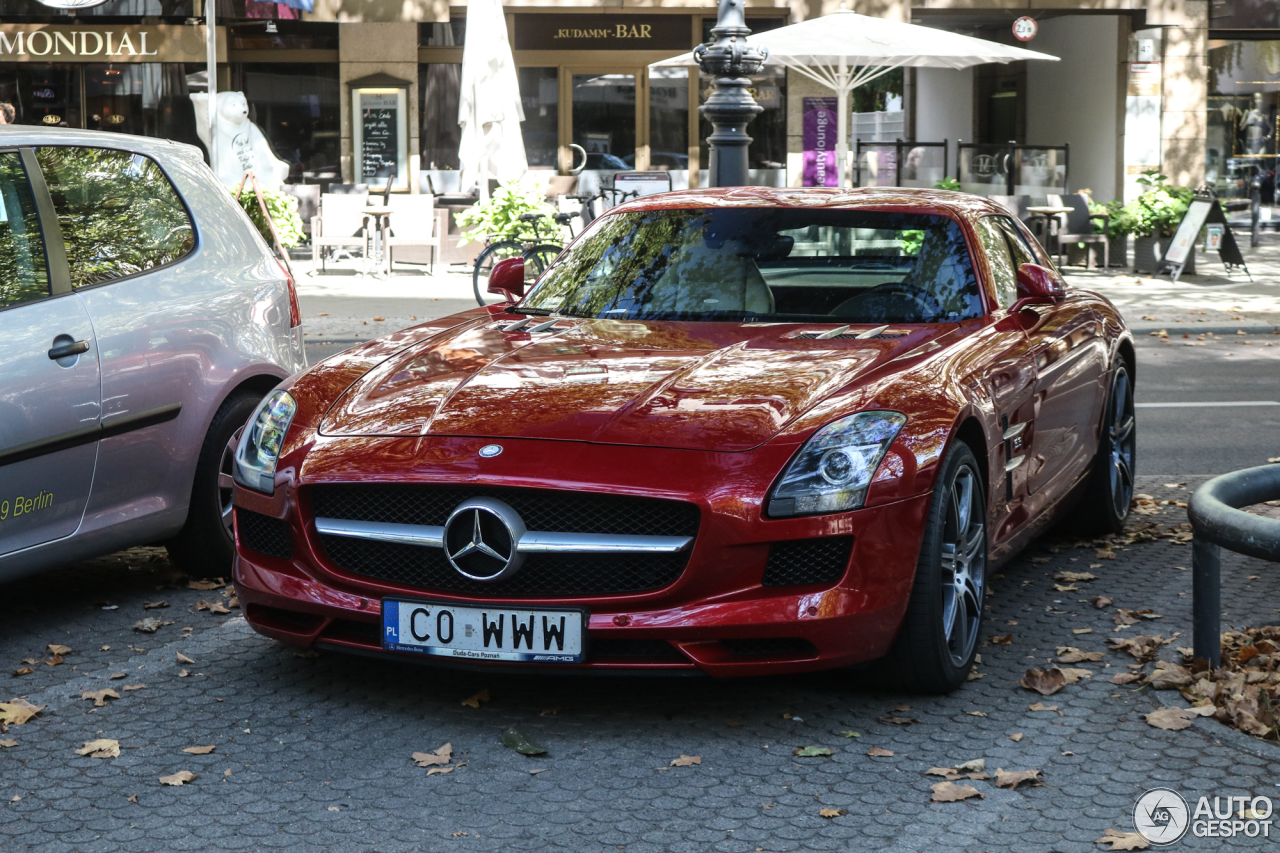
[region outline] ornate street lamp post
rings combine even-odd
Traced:
[[[711,186],[717,187],[746,185],[748,170],[748,147],[752,139],[745,131],[746,124],[763,110],[751,96],[749,76],[759,70],[767,58],[768,52],[747,44],[747,37],[751,31],[745,24],[744,0],[719,0],[717,25],[711,30],[712,41],[694,48],[694,57],[703,72],[713,77],[711,94],[700,110],[713,126],[713,132],[708,138],[710,153],[709,173]]]

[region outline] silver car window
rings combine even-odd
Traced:
[[[0,153],[0,309],[46,297],[50,293],[46,256],[33,195],[18,152]]]
[[[72,285],[77,288],[105,282],[172,263],[194,250],[194,228],[178,195],[158,165],[150,158],[131,152],[100,148],[46,147],[36,152],[58,215],[66,247]]]

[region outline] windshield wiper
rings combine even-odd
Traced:
[[[532,315],[535,316],[549,316],[556,312],[551,309],[547,309],[514,305],[504,309],[504,313]]]

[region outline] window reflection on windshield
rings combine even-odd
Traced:
[[[979,290],[959,224],[942,216],[854,210],[775,209],[676,209],[621,213],[603,217],[550,268],[522,306],[575,316],[628,319],[825,321],[851,323],[913,323],[958,321],[981,313]]]

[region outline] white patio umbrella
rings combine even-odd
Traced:
[[[491,177],[507,181],[523,178],[528,168],[520,124],[525,118],[521,104],[516,69],[508,38],[501,0],[467,0],[467,33],[462,62],[459,106],[460,142],[459,148],[460,186],[464,188],[476,181],[482,199],[488,198],[488,182]]]
[[[862,15],[844,9],[831,14],[750,36],[749,43],[769,50],[768,64],[782,65],[836,91],[838,105],[838,159],[841,186],[845,184],[849,135],[849,93],[854,89],[898,67],[925,67],[963,69],[986,63],[1036,59],[1057,61],[1058,57],[932,28]],[[691,52],[649,66],[698,66]]]

